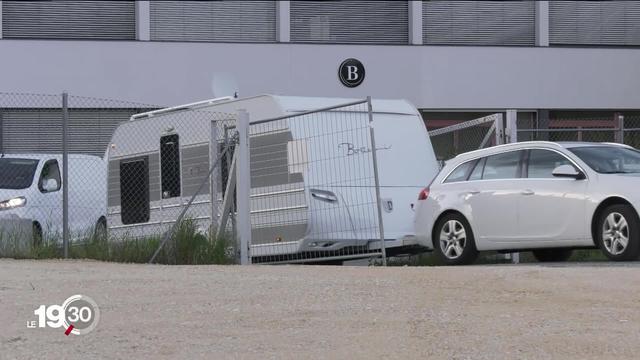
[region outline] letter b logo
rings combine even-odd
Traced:
[[[351,58],[342,62],[339,68],[338,74],[340,80],[342,84],[348,87],[355,87],[361,84],[364,79],[365,75],[365,70],[363,65],[360,61],[356,59]]]

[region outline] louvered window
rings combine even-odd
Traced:
[[[60,109],[0,109],[0,131],[2,151],[10,153],[62,153],[62,113]],[[144,110],[134,109],[111,109],[107,110],[75,109],[69,109],[68,142],[69,152],[103,156],[113,133],[118,124],[128,120],[130,116]]]
[[[640,45],[640,1],[552,1],[549,6],[550,44],[563,45],[607,45],[618,46],[631,45],[636,46]]]
[[[332,43],[337,44],[344,43],[367,44],[408,44],[408,1],[291,1],[290,8],[290,21],[291,41],[305,43]]]
[[[535,42],[535,6],[534,1],[452,1],[423,1],[423,40],[424,44],[443,45],[492,45],[533,46]]]
[[[96,39],[119,40],[135,40],[135,3],[131,1],[2,1],[2,38],[67,39]]]
[[[151,40],[166,41],[241,42],[276,42],[276,6],[275,1],[152,1],[150,5],[151,27]]]

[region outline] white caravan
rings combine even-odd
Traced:
[[[42,240],[61,241],[63,208],[62,203],[63,163],[61,154],[5,154],[0,157],[0,235],[5,239],[17,236],[30,238],[35,242]],[[96,156],[70,154],[68,167],[69,179],[68,184],[69,204],[68,208],[70,236],[72,240],[97,232],[106,233],[106,161]]]
[[[335,127],[350,113],[358,113],[366,119],[366,103],[358,109],[351,107],[322,112],[321,121],[311,119],[304,124],[290,119],[281,121],[269,132],[261,132],[251,127],[251,206],[252,242],[250,253],[253,258],[270,255],[286,256],[321,250],[334,251],[365,241],[370,250],[380,247],[376,212],[350,211],[365,196],[373,196],[373,209],[375,205],[375,189],[361,189],[356,186],[327,189],[316,185],[357,180],[344,178],[346,173],[327,171],[328,166],[348,168],[348,161],[369,156],[370,148],[367,142],[368,127],[362,129],[358,138],[349,138]],[[262,95],[243,99],[223,98],[135,115],[116,129],[106,155],[108,162],[108,221],[110,234],[115,237],[159,234],[175,221],[183,206],[196,191],[220,151],[221,131],[220,121],[232,125],[239,109],[249,112],[251,123],[266,119],[288,116],[356,101],[352,99],[297,97]],[[415,239],[413,225],[413,207],[417,192],[438,173],[439,167],[424,123],[417,109],[405,100],[372,100],[372,110],[377,152],[385,243],[388,255],[421,251]],[[186,217],[197,220],[204,230],[212,225],[210,213],[214,214],[214,226],[221,216],[222,191],[226,182],[220,170],[216,170],[212,179],[196,197]],[[264,181],[255,163],[258,158],[285,172],[285,176]],[[321,169],[317,160],[320,152],[331,151],[336,161]],[[321,145],[300,145],[308,138],[335,133]],[[272,145],[281,155],[272,159],[259,151]],[[347,228],[336,229],[335,221],[345,223]]]

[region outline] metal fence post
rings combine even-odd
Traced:
[[[218,199],[217,195],[218,183],[218,176],[214,173],[212,173],[209,180],[210,210],[210,224],[209,231],[213,232],[218,219],[217,204]],[[209,167],[212,167],[218,157],[218,145],[217,138],[218,140],[217,122],[213,119],[210,123],[209,160]],[[215,229],[216,233],[217,229]]]
[[[504,128],[504,124],[502,114],[496,114],[496,118],[494,123],[495,127],[495,145],[500,145],[505,143]]]
[[[624,116],[621,114],[617,113],[616,116],[616,125],[617,129],[615,136],[615,141],[618,143],[624,144]]]
[[[517,117],[517,112],[515,116],[509,116],[509,113],[507,113],[506,136],[506,143],[514,143],[518,142],[518,138]]]
[[[69,230],[68,207],[68,186],[69,182],[68,173],[68,124],[69,120],[68,105],[68,94],[65,92],[62,93],[62,110],[63,114],[62,125],[62,160],[63,164],[62,177],[62,189],[63,195],[62,204],[63,216],[62,223],[63,227],[62,231],[63,239],[63,246],[64,258],[68,258],[69,246]]]
[[[251,225],[250,202],[250,192],[251,188],[250,179],[250,163],[249,114],[244,110],[237,111],[238,121],[238,127],[237,125],[239,139],[238,148],[238,157],[236,163],[236,179],[237,183],[236,190],[238,217],[237,221],[240,246],[240,261],[241,265],[246,265],[250,264],[249,251],[249,247],[251,243]]]
[[[377,213],[379,225],[379,233],[381,244],[381,250],[383,263],[383,267],[387,265],[386,250],[382,212],[379,177],[377,161],[377,154],[373,124],[372,105],[371,98],[369,95],[367,98],[368,112],[372,154],[374,177],[375,182],[376,202]]]

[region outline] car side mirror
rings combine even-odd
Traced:
[[[50,192],[58,190],[58,183],[56,179],[47,179],[43,182],[42,189],[46,192]]]
[[[586,177],[585,176],[581,171],[577,170],[574,166],[565,164],[566,165],[561,165],[557,167],[553,170],[552,175],[555,177],[559,177],[572,178],[578,180],[583,179]]]

